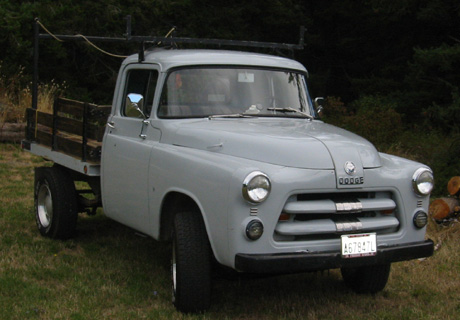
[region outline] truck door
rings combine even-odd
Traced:
[[[140,231],[148,234],[149,220],[149,201],[148,197],[149,193],[149,162],[152,148],[159,141],[160,132],[151,126],[149,118],[154,99],[158,76],[158,71],[155,66],[143,64],[144,65],[128,65],[119,77],[117,85],[112,113],[109,118],[103,142],[101,162],[101,179],[103,206],[105,214],[111,218]],[[128,96],[135,99],[140,111],[133,108],[133,103],[128,101]]]

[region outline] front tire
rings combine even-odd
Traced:
[[[66,239],[72,237],[75,231],[78,216],[77,207],[77,197],[74,183],[70,176],[64,169],[57,167],[39,167],[35,169],[35,183],[34,192],[35,214],[37,226],[41,234],[48,237],[56,239]]]
[[[211,250],[205,227],[200,214],[195,212],[182,212],[175,215],[174,222],[172,252],[171,270],[173,301],[174,305],[179,311],[187,313],[194,313],[203,312],[209,309],[211,292]]]
[[[357,293],[368,293],[373,294],[383,290],[387,283],[390,274],[391,264],[387,263],[389,264],[366,266],[353,268],[341,268],[341,273],[346,285],[350,288]]]

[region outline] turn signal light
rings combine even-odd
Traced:
[[[389,215],[394,213],[394,209],[387,209],[389,210],[384,210],[380,212],[385,215]]]
[[[417,211],[414,216],[413,218],[413,222],[416,227],[418,228],[422,228],[426,226],[428,222],[428,216],[426,212],[422,211]]]
[[[259,220],[253,220],[249,222],[246,228],[246,236],[251,240],[256,240],[260,238],[262,236],[264,229],[262,222]]]
[[[288,221],[290,217],[290,215],[285,213],[281,213],[280,218],[279,216],[279,221]]]

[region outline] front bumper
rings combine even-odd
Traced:
[[[383,264],[432,256],[434,248],[433,241],[427,240],[422,242],[378,248],[375,256],[355,258],[342,258],[340,252],[307,253],[309,252],[295,253],[269,254],[237,254],[235,258],[235,269],[242,272],[254,273],[275,274],[323,270],[345,267],[354,267]]]

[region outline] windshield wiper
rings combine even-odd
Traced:
[[[255,115],[240,113],[236,114],[228,114],[216,115],[212,115],[208,116],[208,119],[223,118],[250,118],[254,116],[256,116]]]
[[[287,112],[297,113],[305,116],[311,120],[315,119],[310,115],[297,109],[289,107],[285,108],[281,108],[273,107],[271,108],[267,108],[267,110],[272,111],[288,113]]]

